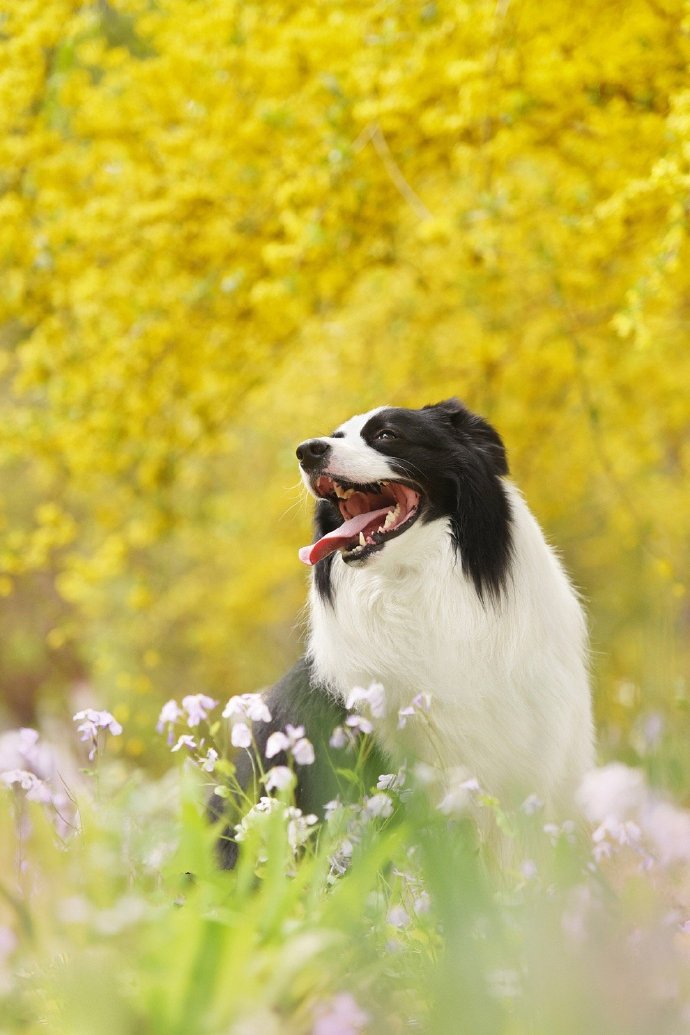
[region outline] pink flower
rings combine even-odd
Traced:
[[[355,1035],[364,1030],[370,1020],[370,1016],[360,1008],[353,996],[348,993],[341,993],[333,997],[329,1002],[317,1007],[315,1021],[312,1031],[312,1035]]]

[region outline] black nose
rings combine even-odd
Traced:
[[[331,448],[329,444],[321,439],[311,439],[300,444],[297,448],[296,453],[301,465],[305,471],[312,471],[324,463]]]

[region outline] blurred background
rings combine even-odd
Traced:
[[[420,405],[455,394],[495,423],[507,443],[512,472],[583,594],[590,614],[601,757],[659,761],[655,780],[688,795],[688,509],[690,502],[690,260],[687,229],[690,206],[690,8],[679,0],[438,2],[330,0],[112,0],[0,0],[0,392],[0,727],[66,717],[85,703],[111,708],[126,729],[111,749],[155,766],[148,739],[163,700],[200,691],[222,698],[272,682],[301,651],[307,575],[296,554],[310,536],[310,508],[298,481],[295,444],[377,404]]]

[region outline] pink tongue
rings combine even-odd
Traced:
[[[349,543],[374,522],[377,528],[381,523],[380,518],[385,516],[393,507],[389,506],[381,509],[360,514],[348,520],[336,529],[319,539],[316,543],[299,549],[299,557],[302,562],[308,565],[313,565],[323,558]]]

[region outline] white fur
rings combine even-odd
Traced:
[[[386,691],[389,711],[382,732],[383,745],[395,760],[410,756],[445,770],[462,766],[477,778],[482,788],[505,802],[518,802],[534,791],[554,813],[568,807],[583,773],[592,766],[593,742],[585,621],[576,593],[517,488],[505,481],[512,509],[514,557],[507,589],[499,603],[482,602],[454,552],[447,519],[417,523],[362,563],[347,563],[336,553],[332,565],[333,604],[323,600],[312,586],[309,651],[318,678],[341,700],[354,687],[381,681]],[[355,480],[376,480],[390,475],[378,473],[379,456],[356,433],[343,439],[328,439],[337,450],[327,470]],[[399,731],[396,712],[422,690],[432,694],[431,729],[418,719]]]
[[[387,407],[379,407],[366,413],[352,417],[336,430],[345,437],[325,437],[321,440],[328,443],[332,449],[328,465],[328,473],[333,476],[342,478],[361,484],[400,477],[388,464],[385,457],[368,446],[360,434],[361,430],[371,417]],[[313,493],[308,475],[302,470],[302,478],[306,487]]]

